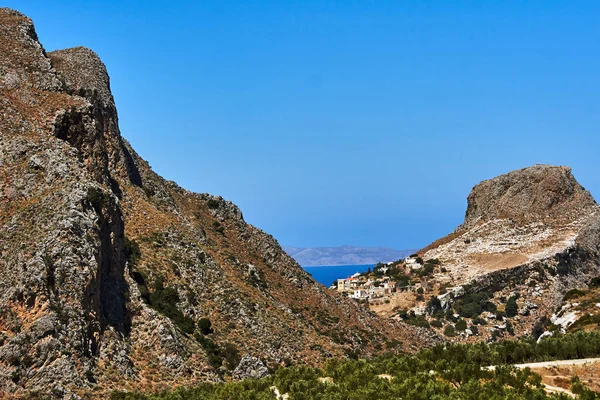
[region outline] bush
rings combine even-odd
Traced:
[[[431,296],[427,304],[427,311],[429,314],[433,314],[437,312],[442,310],[441,301],[435,296]]]
[[[147,286],[146,281],[147,277],[145,273],[138,271],[133,271],[132,276],[135,281],[138,285],[138,289],[143,300],[145,302],[149,305],[151,300],[150,297],[150,293]]]
[[[506,324],[506,331],[512,336],[514,336],[515,332],[514,333],[514,328],[511,322],[509,321],[507,321]]]
[[[441,320],[435,319],[430,322],[430,325],[433,327],[439,328],[443,327],[443,324]]]
[[[207,335],[213,333],[212,325],[211,321],[208,318],[204,317],[198,321],[198,328],[202,334]]]
[[[201,344],[207,354],[208,361],[211,366],[215,368],[221,367],[223,363],[223,357],[221,354],[221,350],[217,344],[209,338],[199,334],[196,334],[195,337],[197,341]]]
[[[239,351],[236,346],[230,343],[226,343],[224,349],[223,347],[222,355],[224,359],[227,369],[231,370],[235,369],[239,363],[240,363],[241,359]]]
[[[213,221],[212,225],[214,229],[214,230],[223,235],[224,235],[224,228],[220,222],[218,221]]]
[[[150,300],[149,305],[157,311],[171,319],[182,332],[189,334],[193,333],[195,326],[194,321],[189,317],[184,315],[177,307],[177,303],[180,301],[178,293],[173,287],[165,287],[163,278],[159,277],[155,281],[152,293],[150,295]]]
[[[423,277],[426,276],[430,275],[434,272],[434,268],[435,266],[431,264],[426,264],[419,272],[419,276]]]
[[[456,332],[454,327],[451,325],[447,325],[444,330],[444,335],[451,337],[456,336]]]
[[[507,317],[513,317],[517,315],[518,311],[518,307],[515,296],[511,296],[508,300],[505,307],[505,310]]]
[[[491,297],[491,294],[487,292],[481,292],[479,293],[474,293],[465,295],[457,300],[454,306],[457,313],[468,318],[474,318],[480,315],[483,311],[496,312],[496,306],[487,300]]]
[[[221,203],[217,200],[213,199],[209,199],[207,203],[208,208],[211,209],[215,209],[219,208],[220,204]]]
[[[466,330],[467,326],[467,324],[465,320],[463,319],[461,319],[457,321],[455,325],[455,329],[459,331],[463,331]]]
[[[566,301],[579,297],[583,296],[587,293],[586,292],[578,289],[572,289],[565,293],[563,300]]]
[[[131,240],[125,236],[124,239],[124,250],[125,256],[130,268],[136,267],[137,263],[141,256],[141,252],[138,244],[135,240]]]
[[[408,324],[415,326],[427,328],[430,326],[427,320],[424,316],[416,316],[413,318],[407,319],[405,322]]]

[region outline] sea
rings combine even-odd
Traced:
[[[374,264],[367,264],[363,265],[354,265],[332,266],[307,266],[302,268],[312,275],[315,280],[327,287],[331,286],[332,283],[338,279],[346,278],[357,272],[361,273],[366,271],[370,268],[374,268]]]

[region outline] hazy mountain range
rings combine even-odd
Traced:
[[[390,248],[380,247],[365,247],[349,246],[327,247],[314,247],[304,248],[288,246],[283,246],[284,251],[294,258],[301,266],[325,266],[375,264],[378,262],[385,262],[394,261],[406,257],[417,250],[411,249],[398,250]]]

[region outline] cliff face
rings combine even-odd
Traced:
[[[600,209],[590,193],[581,186],[572,175],[570,168],[541,165],[531,167],[509,173],[476,185],[468,197],[468,205],[464,223],[452,233],[422,250],[427,257],[447,259],[451,266],[461,267],[459,272],[453,267],[452,280],[463,281],[478,274],[517,266],[528,262],[537,261],[553,256],[574,246],[581,230]]]
[[[419,252],[424,259],[440,259],[444,267],[444,272],[434,274],[429,280],[428,285],[437,288],[462,286],[465,297],[477,293],[485,293],[491,303],[488,308],[502,313],[507,299],[518,298],[519,314],[501,322],[506,324],[510,321],[517,335],[530,334],[535,325],[552,317],[553,313],[564,304],[563,295],[570,289],[587,287],[592,278],[600,275],[600,208],[591,195],[576,181],[568,167],[537,165],[491,179],[476,185],[468,197],[468,206],[464,223],[449,235],[433,243]],[[482,337],[498,337],[498,328],[478,329]],[[494,313],[489,313],[489,321],[495,320]],[[475,338],[462,336],[465,341]]]
[[[474,187],[468,198],[468,206],[464,223],[461,228],[467,228],[496,219],[511,219],[522,225],[533,223],[542,223],[554,226],[559,226],[570,223],[592,212],[598,208],[597,204],[589,192],[584,189],[575,179],[570,168],[541,165],[538,165],[509,173],[480,183]]]
[[[274,238],[245,222],[239,208],[219,197],[189,192],[157,176],[120,135],[117,115],[105,67],[95,53],[84,47],[46,53],[40,44],[30,19],[15,11],[0,8],[0,395],[28,396],[37,391],[59,398],[120,388],[150,389],[205,380],[219,380],[230,374],[245,354],[260,358],[268,367],[297,362],[320,364],[329,357],[415,349],[438,340],[426,332],[395,322],[384,320],[319,285],[284,253]],[[245,376],[240,366],[234,376]]]

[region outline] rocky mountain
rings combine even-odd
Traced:
[[[264,374],[274,367],[291,363],[319,364],[331,357],[371,355],[384,351],[410,351],[439,340],[427,331],[382,318],[316,283],[293,259],[286,255],[273,237],[246,223],[238,207],[214,195],[191,193],[156,175],[121,135],[106,68],[94,52],[82,47],[46,53],[39,41],[31,19],[15,11],[0,8],[0,397],[47,398],[105,397],[111,389],[151,389]]]
[[[392,304],[403,304],[419,313],[426,313],[428,319],[441,331],[446,331],[452,336],[459,331],[454,340],[469,340],[495,339],[517,335],[540,334],[543,330],[564,329],[557,321],[556,313],[564,306],[566,292],[575,289],[587,289],[594,278],[600,275],[600,208],[589,192],[576,181],[570,168],[541,165],[536,165],[484,181],[476,186],[470,194],[464,223],[449,235],[438,240],[419,252],[425,263],[429,260],[431,275],[420,275],[423,294],[420,299],[409,293],[402,294]]]
[[[350,265],[358,265],[375,264],[379,262],[386,262],[395,261],[414,253],[417,249],[402,250],[380,247],[364,247],[348,246],[326,247],[302,248],[283,246],[284,251],[296,260],[301,266],[327,266]]]
[[[468,204],[464,223],[448,236],[434,243],[422,251],[425,257],[443,259],[453,281],[462,281],[483,273],[512,268],[525,264],[542,261],[574,248],[585,232],[585,226],[596,223],[599,207],[591,195],[574,178],[570,168],[536,165],[485,181],[475,186],[468,198]]]

